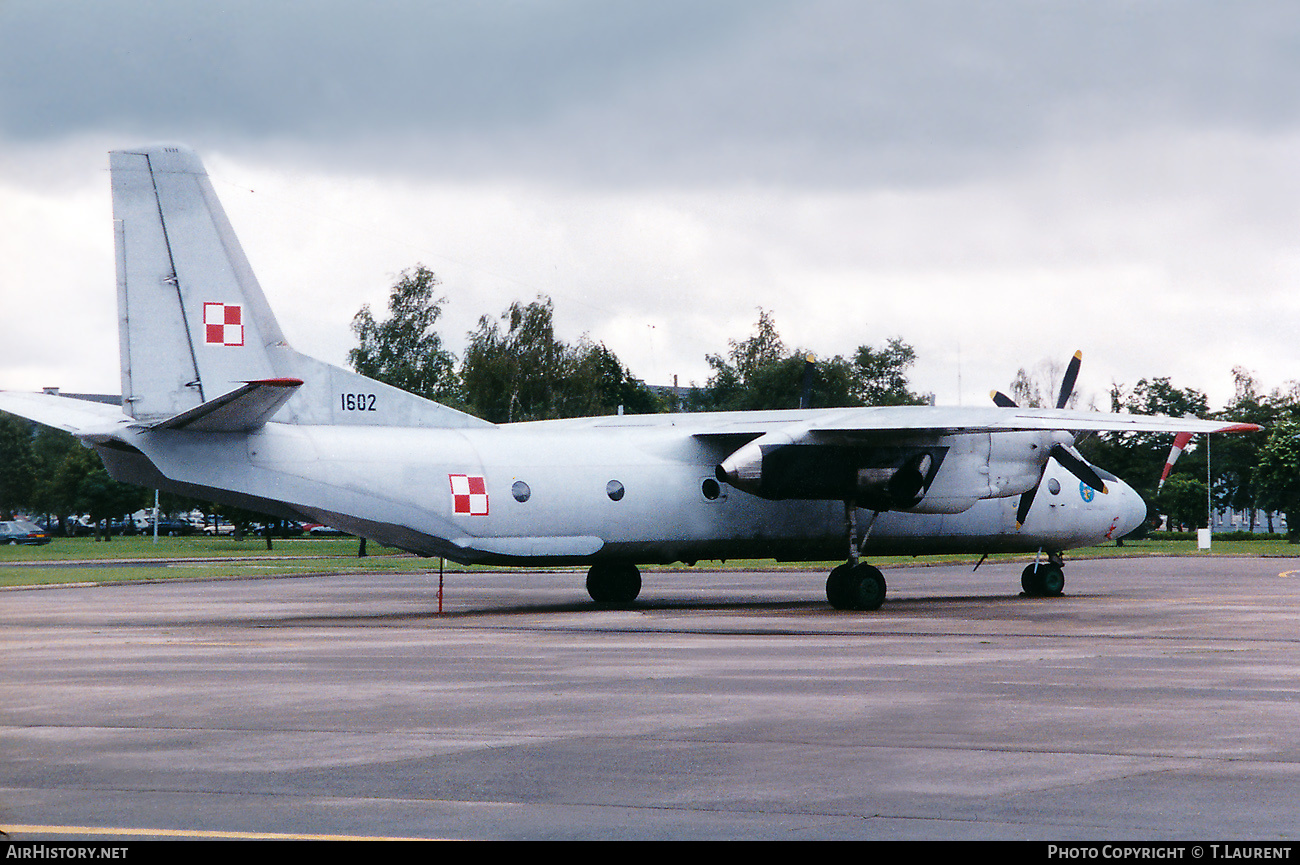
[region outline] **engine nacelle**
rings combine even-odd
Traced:
[[[920,503],[943,461],[946,448],[930,446],[875,446],[840,444],[807,444],[794,442],[785,434],[769,434],[746,444],[716,467],[717,478],[742,490],[766,499],[790,499],[851,500],[871,510],[908,510]]]
[[[1037,484],[1054,443],[1072,444],[1069,433],[1024,431],[962,433],[943,435],[911,444],[885,445],[818,440],[805,431],[768,433],[748,443],[723,460],[716,468],[717,479],[764,499],[804,499],[854,501],[861,507],[879,511],[898,510],[924,513],[960,513],[979,500],[1023,494]]]

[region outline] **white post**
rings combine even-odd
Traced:
[[[1210,550],[1211,546],[1213,515],[1212,495],[1211,455],[1210,446],[1211,434],[1207,432],[1206,437],[1207,477],[1207,527],[1204,531],[1203,543],[1198,532],[1198,549]]]

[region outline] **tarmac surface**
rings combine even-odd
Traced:
[[[1300,836],[1300,559],[1186,558],[1078,560],[1068,563],[1065,598],[1019,597],[1019,565],[911,567],[885,570],[891,597],[874,613],[835,612],[824,602],[824,573],[647,572],[642,597],[632,609],[600,609],[587,601],[581,572],[450,575],[441,615],[434,574],[176,582],[0,591],[0,827],[15,841],[281,837],[519,839],[1017,839],[1054,841],[1289,840]]]

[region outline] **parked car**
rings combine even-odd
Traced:
[[[180,536],[193,534],[195,530],[194,526],[187,520],[173,519],[159,519],[157,526],[158,535],[173,536]],[[153,527],[152,523],[145,529],[146,533],[152,533]]]
[[[256,526],[252,531],[259,536],[265,536],[269,531],[273,537],[294,537],[304,534],[304,526],[295,521],[284,521],[283,524],[277,523],[264,523]]]
[[[329,526],[318,524],[307,524],[303,526],[304,532],[311,536],[318,537],[334,537],[345,536],[347,533]]]
[[[34,524],[23,520],[0,521],[0,544],[10,545],[21,544],[43,545],[49,543],[51,539],[49,535],[45,530]]]

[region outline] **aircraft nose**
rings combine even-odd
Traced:
[[[1120,495],[1120,512],[1119,531],[1117,536],[1122,537],[1140,526],[1147,519],[1147,505],[1140,495],[1127,484],[1120,481],[1117,491]]]

